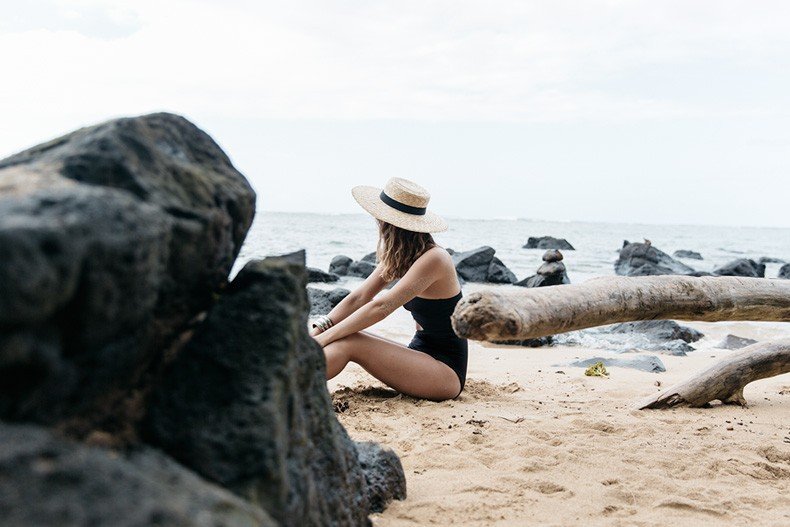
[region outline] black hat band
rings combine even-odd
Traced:
[[[427,208],[425,207],[415,207],[407,205],[389,197],[383,190],[380,195],[381,200],[388,205],[402,212],[415,215],[425,215]]]

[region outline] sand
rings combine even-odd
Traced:
[[[336,402],[345,409],[337,415],[354,439],[379,441],[399,453],[407,477],[407,500],[392,503],[384,513],[373,516],[374,526],[455,525],[790,525],[790,375],[754,382],[745,391],[748,408],[718,405],[708,409],[634,410],[632,405],[644,396],[679,381],[734,352],[713,348],[728,332],[760,340],[789,334],[790,324],[740,323],[685,323],[707,334],[686,357],[659,355],[668,371],[660,374],[611,367],[609,378],[586,377],[582,368],[556,365],[601,355],[601,351],[578,347],[520,348],[471,341],[467,387],[457,400],[435,403],[396,394],[353,363],[328,385]],[[402,308],[368,330],[406,344],[415,330],[410,314]]]

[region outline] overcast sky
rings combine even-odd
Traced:
[[[263,210],[360,212],[349,191],[356,183],[382,186],[390,175],[410,178],[425,186],[433,194],[429,208],[449,216],[628,222],[790,226],[790,1],[461,1],[372,1],[28,0],[0,6],[0,49],[3,73],[0,82],[0,158],[81,126],[115,117],[166,110],[184,115],[213,135],[252,182]]]

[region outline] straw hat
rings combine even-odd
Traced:
[[[426,189],[412,181],[402,178],[394,177],[389,179],[383,189],[371,186],[361,185],[352,188],[352,195],[361,206],[375,218],[390,223],[406,230],[426,233],[446,231],[448,227],[447,222],[441,217],[426,208],[431,197]]]

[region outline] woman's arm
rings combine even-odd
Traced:
[[[351,292],[326,315],[332,320],[333,324],[339,323],[372,299],[380,291],[389,283],[381,279],[379,266],[365,279],[361,285]],[[311,336],[318,335],[322,331],[318,328],[313,328],[309,331]]]
[[[336,323],[331,327],[314,338],[323,347],[334,341],[364,329],[380,321],[408,301],[426,289],[440,277],[442,267],[439,254],[434,251],[429,251],[416,260],[407,272],[392,289],[366,303],[343,320]]]

